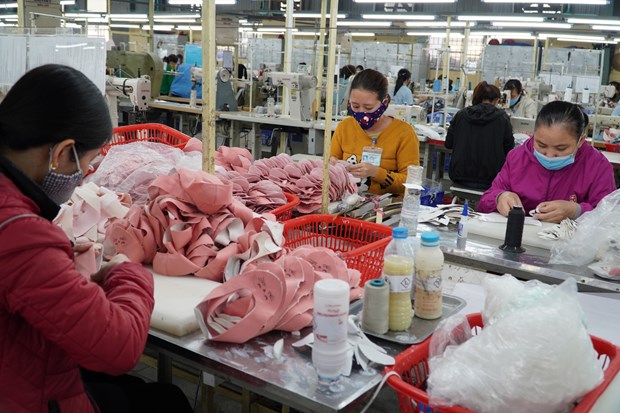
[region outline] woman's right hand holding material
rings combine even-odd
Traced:
[[[519,197],[515,192],[505,191],[498,196],[497,203],[497,208],[498,212],[504,216],[508,216],[509,211],[516,205],[522,206],[523,205]]]
[[[91,281],[95,282],[99,284],[102,284],[110,270],[114,268],[117,265],[126,262],[132,262],[126,255],[122,254],[117,254],[110,261],[102,263],[100,270],[96,273],[91,275]]]

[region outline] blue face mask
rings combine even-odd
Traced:
[[[548,157],[542,154],[535,149],[534,150],[534,155],[539,162],[545,169],[554,171],[562,169],[574,163],[575,157],[576,152],[566,156],[556,157]]]
[[[511,98],[509,102],[510,107],[511,107],[515,106],[518,102],[520,98],[520,96],[519,95],[514,98]]]

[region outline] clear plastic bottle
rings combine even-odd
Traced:
[[[413,316],[411,298],[411,290],[413,282],[415,247],[414,241],[408,238],[408,229],[403,227],[393,228],[393,238],[386,248],[384,254],[384,258],[383,277],[390,287],[389,300],[389,329],[393,331],[402,331],[406,330],[410,327]]]
[[[404,184],[405,189],[401,211],[400,226],[408,228],[408,235],[411,237],[416,237],[418,222],[418,217],[420,209],[420,203],[421,191],[423,190],[422,183],[422,179],[423,167],[413,165],[408,167],[408,171],[406,183]]]
[[[419,209],[420,211],[420,201],[421,191],[418,189],[410,188],[406,188],[405,191],[401,210],[400,225],[403,227],[407,228],[409,236],[415,237],[417,232]]]
[[[424,232],[421,237],[421,246],[418,250],[416,255],[415,270],[416,283],[415,287],[414,302],[415,314],[418,318],[427,319],[436,319],[442,316],[442,273],[444,261],[444,257],[439,245],[440,238],[438,232]]]

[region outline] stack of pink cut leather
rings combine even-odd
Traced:
[[[215,281],[222,281],[227,263],[240,272],[252,262],[272,261],[282,249],[282,225],[271,220],[275,217],[267,215],[259,216],[233,197],[233,183],[224,183],[218,178],[205,172],[182,169],[171,175],[157,177],[149,188],[150,202],[143,207],[133,206],[124,219],[113,222],[106,230],[106,255],[125,254],[135,262],[152,263],[155,272],[166,275],[180,276],[190,274]]]
[[[230,182],[233,186],[233,196],[255,212],[260,213],[268,212],[286,204],[287,201],[283,191],[280,187],[271,181],[265,180],[250,183],[246,176],[236,171],[220,171],[215,174],[224,182]]]
[[[216,164],[228,170],[237,172],[246,177],[250,184],[268,180],[274,183],[284,191],[298,196],[301,202],[297,208],[300,213],[310,213],[319,209],[321,205],[323,174],[323,163],[319,161],[303,160],[298,163],[294,162],[290,156],[283,154],[271,158],[256,160],[252,165],[251,155],[247,150],[240,148],[230,148],[220,147],[216,154]],[[330,165],[329,173],[330,181],[330,188],[329,193],[331,201],[340,201],[345,194],[357,193],[356,180],[349,174],[343,165]]]
[[[342,279],[351,286],[350,299],[359,299],[364,291],[359,287],[360,271],[348,269],[344,261],[331,250],[320,247],[303,246],[273,262],[251,265],[240,274],[213,290],[195,309],[197,320],[205,337],[210,340],[237,343],[243,343],[257,336],[275,329],[292,332],[311,325],[313,317],[313,288],[316,281],[328,278]]]

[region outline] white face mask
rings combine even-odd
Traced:
[[[41,185],[42,189],[48,196],[52,200],[59,205],[68,201],[73,193],[76,187],[80,185],[83,179],[84,175],[80,165],[78,155],[74,145],[72,147],[78,169],[75,173],[68,175],[60,174],[53,171],[51,167],[51,163],[52,149],[50,149],[50,166],[47,175],[45,176]]]

